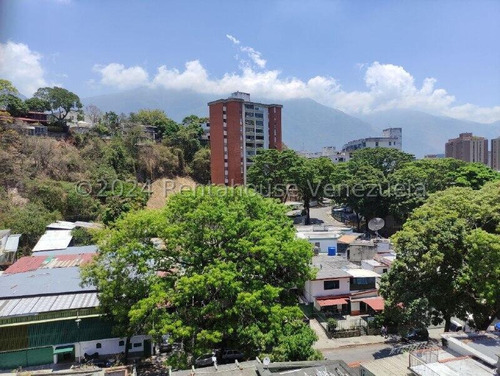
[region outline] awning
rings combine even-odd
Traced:
[[[384,309],[384,299],[381,297],[375,297],[371,298],[367,298],[359,300],[370,306],[374,311],[383,311]]]
[[[67,347],[62,347],[54,349],[54,354],[60,354],[69,353],[73,352],[74,348],[73,346],[69,346]]]
[[[335,299],[328,299],[318,300],[317,298],[317,303],[322,307],[340,305],[347,304],[347,300],[343,298],[339,298]]]

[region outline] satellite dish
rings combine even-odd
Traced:
[[[384,227],[385,223],[385,221],[381,218],[374,218],[370,220],[368,224],[368,228],[373,231],[376,232]]]
[[[263,360],[263,364],[266,366],[270,364],[270,362],[271,362],[269,357],[265,357]]]

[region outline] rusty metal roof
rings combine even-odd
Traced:
[[[32,271],[39,269],[47,269],[60,268],[77,267],[92,260],[93,254],[91,253],[84,253],[82,254],[75,254],[51,256],[44,255],[42,256],[31,256],[23,257],[5,270],[5,274],[14,274]]]

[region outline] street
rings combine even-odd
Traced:
[[[320,224],[337,226],[342,227],[346,227],[343,223],[338,221],[333,218],[331,214],[332,206],[318,206],[310,208],[311,224]],[[294,225],[304,225],[305,220],[305,216],[297,217],[294,221]]]
[[[373,344],[357,346],[328,350],[323,350],[322,352],[325,358],[329,360],[343,360],[348,364],[357,362],[362,363],[389,356],[392,346],[384,343],[376,343],[378,344]]]

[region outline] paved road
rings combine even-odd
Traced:
[[[325,357],[330,360],[342,360],[349,364],[357,362],[362,363],[389,356],[392,346],[384,343],[380,344],[375,344],[351,347],[347,348],[343,348],[331,350],[323,350],[322,352]]]
[[[316,206],[318,207],[310,208],[311,224],[320,224],[340,226],[345,226],[344,224],[334,219],[331,215],[331,211],[332,207],[330,206],[323,207],[321,206]],[[305,217],[301,217],[296,219],[295,224],[304,224]]]

